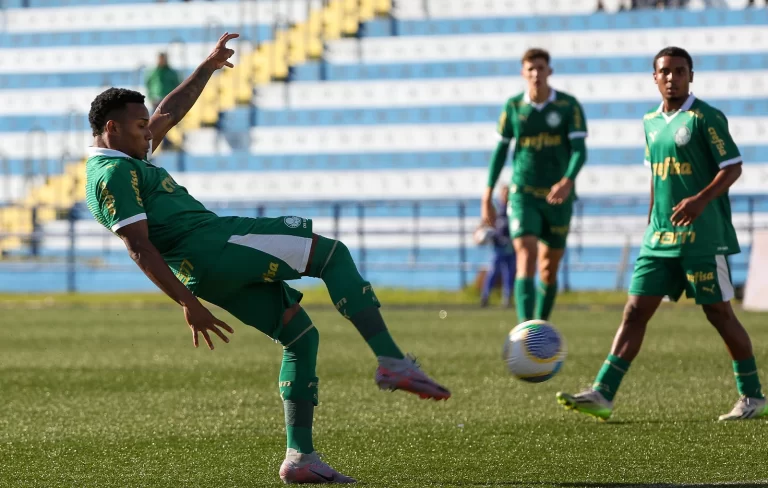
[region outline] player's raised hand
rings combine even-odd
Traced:
[[[211,312],[198,302],[194,304],[186,305],[183,307],[185,318],[192,332],[194,348],[199,346],[199,333],[202,333],[204,339],[210,350],[214,349],[209,333],[211,331],[220,337],[225,343],[229,343],[229,338],[223,333],[221,329],[225,330],[232,334],[234,330],[224,322],[216,318]]]
[[[239,37],[239,34],[235,33],[230,33],[226,32],[218,41],[214,49],[206,60],[213,65],[215,69],[219,69],[225,66],[233,69],[234,65],[228,60],[234,55],[235,51],[227,47],[226,44],[229,40],[234,39]]]
[[[551,192],[547,195],[546,200],[549,203],[558,205],[563,203],[570,195],[574,185],[573,179],[563,178],[561,180],[551,187]]]
[[[706,202],[695,196],[682,199],[678,204],[673,207],[673,213],[669,220],[676,226],[686,226],[691,225],[696,218],[701,215],[706,205]]]

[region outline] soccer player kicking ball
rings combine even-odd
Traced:
[[[288,450],[278,474],[285,483],[350,483],[356,481],[327,466],[314,451],[312,435],[313,409],[318,403],[318,381],[315,370],[320,335],[299,303],[303,295],[283,282],[305,276],[322,278],[338,311],[353,323],[378,358],[375,380],[381,389],[410,391],[423,398],[448,399],[451,393],[424,374],[412,358],[404,356],[391,337],[379,311],[380,306],[370,284],[361,277],[344,243],[312,233],[312,220],[298,217],[262,218],[219,217],[196,200],[163,169],[149,163],[146,156],[187,113],[216,69],[234,66],[227,60],[235,53],[225,45],[238,34],[224,34],[206,60],[161,103],[151,118],[144,104],[144,96],[134,91],[111,88],[94,98],[89,115],[94,138],[86,168],[86,201],[95,219],[122,238],[132,259],[160,289],[181,306],[197,348],[199,333],[212,350],[211,333],[229,343],[224,331],[235,332],[202,305],[198,297],[224,308],[246,324],[251,325],[283,345],[283,359],[279,379],[279,391],[284,404]]]
[[[498,125],[500,140],[491,159],[487,186],[481,202],[481,217],[489,225],[494,225],[493,189],[505,164],[511,139],[515,139],[512,183],[510,187],[508,210],[511,236],[517,257],[514,291],[518,320],[522,322],[535,318],[548,319],[555,302],[557,291],[557,272],[564,253],[575,197],[574,182],[586,159],[585,139],[587,135],[586,121],[581,106],[574,97],[550,88],[548,78],[552,72],[549,53],[540,49],[529,49],[522,58],[522,75],[527,83],[527,90],[508,100],[501,113]],[[538,290],[533,284],[538,256],[539,280]]]
[[[573,395],[557,392],[557,401],[568,408],[607,420],[613,411],[613,400],[621,381],[641,347],[647,324],[666,295],[677,301],[684,291],[701,305],[707,318],[723,339],[731,356],[740,398],[730,413],[719,416],[719,420],[737,420],[757,418],[768,414],[749,336],[735,315],[729,301],[735,296],[726,256],[740,251],[732,221],[728,190],[741,174],[742,158],[729,133],[727,120],[722,112],[702,101],[689,92],[689,85],[693,80],[692,57],[682,48],[667,47],[654,57],[654,78],[663,100],[659,107],[644,116],[646,147],[645,164],[652,168],[650,220],[635,267],[622,321],[609,354],[598,374],[592,389]]]

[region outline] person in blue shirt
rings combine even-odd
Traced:
[[[481,307],[487,307],[491,291],[497,279],[501,276],[502,294],[502,305],[506,307],[510,305],[510,297],[513,290],[516,271],[516,257],[510,234],[509,222],[507,214],[507,208],[509,192],[509,186],[503,185],[500,190],[500,198],[496,205],[497,209],[495,222],[490,241],[493,247],[493,258],[483,284],[481,296]]]

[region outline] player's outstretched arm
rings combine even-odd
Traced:
[[[225,33],[218,41],[213,51],[198,67],[193,73],[168,95],[164,98],[150,119],[149,128],[153,135],[152,151],[156,150],[169,130],[180,122],[196,102],[208,82],[215,71],[225,66],[231,68],[235,66],[227,60],[234,54],[234,50],[227,48],[226,43],[230,40],[240,36],[235,33]]]
[[[182,306],[186,320],[193,334],[193,343],[196,348],[199,344],[198,333],[202,334],[207,345],[212,351],[214,347],[210,337],[208,331],[215,333],[225,342],[229,342],[228,337],[219,329],[223,329],[231,333],[235,333],[231,327],[211,314],[189,290],[179,281],[162,258],[161,254],[149,240],[147,220],[141,220],[117,229],[117,234],[122,238],[132,259],[153,283],[172,299]]]

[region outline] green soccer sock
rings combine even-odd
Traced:
[[[601,393],[608,401],[612,401],[619,387],[619,386],[631,363],[613,354],[609,354],[598,374],[593,385],[593,389]]]
[[[532,319],[534,314],[534,309],[536,301],[534,281],[533,278],[525,277],[516,277],[515,284],[514,293],[518,318],[518,322],[521,323]]]
[[[763,398],[763,394],[761,390],[761,385],[754,356],[744,360],[733,360],[733,368],[736,380],[737,388],[740,395],[755,398]]]
[[[329,292],[331,299],[339,312],[352,323],[376,355],[402,359],[404,356],[393,340],[379,311],[380,304],[370,283],[361,276],[346,245],[342,242],[319,236],[308,275],[323,279]]]
[[[388,330],[377,307],[371,307],[361,311],[349,319],[377,357],[381,356],[401,359],[405,357],[395,342]]]
[[[303,454],[309,454],[314,452],[313,441],[312,428],[314,404],[310,401],[284,401],[284,408],[286,424],[287,447],[294,449]]]
[[[305,311],[301,309],[284,327],[279,339],[284,345],[279,381],[280,396],[283,401],[286,427],[287,447],[294,449],[303,454],[308,454],[314,452],[312,437],[313,414],[314,408],[318,403],[318,379],[316,375],[316,364],[319,345],[319,334]]]
[[[554,305],[556,299],[558,286],[557,285],[557,281],[551,284],[547,284],[543,282],[539,282],[536,295],[536,318],[544,320],[548,320]]]

